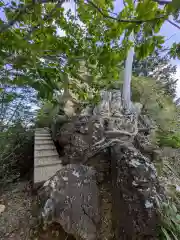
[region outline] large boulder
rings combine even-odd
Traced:
[[[156,239],[158,219],[157,215],[157,211],[156,198],[159,198],[161,193],[161,189],[158,182],[156,169],[155,169],[153,164],[136,149],[131,148],[123,148],[117,144],[111,148],[112,166],[113,207],[114,226],[115,230],[116,239],[136,239],[140,240],[147,239]]]
[[[98,190],[96,182],[95,170],[91,167],[80,165],[74,165],[70,164],[65,167],[59,171],[50,179],[44,184],[39,193],[39,197],[42,204],[42,216],[46,223],[58,222],[64,229],[68,233],[73,235],[78,238],[81,238],[87,240],[93,240],[97,239],[97,228],[99,221],[99,217]]]
[[[141,154],[141,149],[145,149],[148,144],[142,137],[147,137],[141,133],[141,137],[138,137],[138,126],[150,127],[142,122],[138,123],[141,106],[140,104],[132,104],[131,108],[128,112],[123,108],[121,92],[115,89],[111,91],[102,91],[100,103],[92,109],[88,107],[82,111],[80,115],[73,117],[72,120],[62,126],[56,135],[56,139],[59,144],[62,155],[62,159],[64,167],[59,171],[48,181],[44,185],[40,192],[40,201],[43,207],[42,215],[45,221],[54,221],[60,223],[67,232],[73,234],[77,239],[80,238],[85,240],[104,239],[156,239],[156,227],[158,223],[156,200],[162,193],[161,189],[158,182],[156,171],[153,164],[148,157]],[[150,134],[148,129],[146,135]],[[135,144],[138,140],[140,144]]]

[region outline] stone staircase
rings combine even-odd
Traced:
[[[35,140],[34,149],[34,183],[35,185],[39,183],[41,183],[47,180],[63,167],[62,162],[58,154],[50,133],[49,129],[45,128],[37,128],[35,131],[35,137],[34,142]]]

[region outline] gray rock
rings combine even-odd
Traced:
[[[151,124],[148,120],[139,116],[142,107],[141,104],[132,105],[131,111],[124,111],[120,90],[113,90],[111,91],[101,91],[101,102],[93,110],[88,108],[81,112],[80,116],[73,118],[71,122],[64,124],[56,138],[64,153],[63,164],[69,164],[59,171],[46,183],[40,192],[40,199],[43,209],[42,214],[45,221],[50,222],[56,222],[60,223],[66,232],[74,235],[75,237],[87,240],[104,239],[112,240],[112,221],[115,229],[115,239],[123,239],[128,240],[135,239],[139,240],[148,239],[156,239],[156,227],[158,222],[156,202],[156,198],[163,194],[158,181],[156,171],[149,158],[144,156],[139,150],[146,152],[151,151],[147,136],[144,137],[143,132],[138,134],[138,126],[142,128],[149,128]],[[103,200],[108,201],[105,205]],[[88,164],[88,167],[81,164]],[[101,206],[98,205],[100,200]],[[96,172],[92,166],[98,171]],[[108,194],[112,195],[112,199],[109,195]],[[138,125],[138,118],[140,122]]]
[[[66,232],[80,238],[87,240],[93,240],[97,239],[97,227],[100,219],[99,218],[98,190],[96,183],[96,174],[95,170],[91,167],[80,165],[70,164],[65,167],[56,173],[52,178],[45,182],[43,187],[39,193],[40,200],[43,204],[42,216],[45,222],[49,223],[54,222],[59,222]]]
[[[0,214],[4,212],[5,210],[5,205],[1,204],[0,205]]]
[[[134,151],[127,148],[122,149],[118,144],[111,148],[112,160],[113,158],[112,166],[113,188],[114,186],[113,195],[113,216],[116,239],[136,239],[140,240],[147,239],[156,239],[157,227],[158,222],[156,200],[160,193],[161,189],[158,182],[156,170],[153,164],[136,149]]]

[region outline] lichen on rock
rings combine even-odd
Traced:
[[[113,159],[112,173],[114,190],[113,201],[114,201],[113,208],[114,208],[115,226],[117,238],[122,236],[122,239],[132,239],[133,235],[134,239],[149,239],[150,235],[154,240],[156,236],[156,229],[158,221],[156,209],[156,198],[160,190],[156,171],[153,166],[146,157],[145,157],[137,150],[133,151],[127,148],[122,148],[117,144],[111,148],[111,151]],[[117,206],[119,211],[117,213]]]
[[[93,240],[97,239],[97,228],[99,221],[99,216],[98,191],[95,174],[96,174],[95,170],[91,167],[81,165],[71,164],[65,167],[56,173],[57,174],[47,181],[42,188],[39,196],[42,201],[46,199],[42,209],[42,216],[46,223],[59,222],[61,225],[67,233],[89,240],[89,239]]]
[[[140,118],[141,104],[132,104],[129,112],[123,108],[121,92],[116,89],[101,92],[101,100],[98,105],[93,108],[88,107],[81,112],[80,115],[73,117],[71,121],[62,125],[56,138],[63,153],[63,161],[64,167],[53,176],[42,188],[40,193],[43,210],[42,214],[45,221],[54,221],[59,222],[64,229],[78,238],[88,240],[103,239],[139,239],[155,239],[156,235],[156,228],[158,220],[157,214],[156,197],[161,194],[161,190],[158,180],[156,170],[148,155],[144,156],[139,146],[143,145],[137,142],[142,140],[142,137],[137,137],[139,134],[147,139],[143,133],[139,133],[139,126],[148,128]],[[145,140],[143,148],[147,145]],[[108,201],[108,205],[103,203]],[[138,121],[142,121],[140,125]]]

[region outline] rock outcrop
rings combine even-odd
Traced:
[[[141,106],[140,104],[132,104],[130,111],[126,111],[123,107],[121,93],[119,90],[114,89],[111,91],[101,91],[101,102],[93,108],[89,107],[83,110],[79,116],[74,116],[72,120],[62,126],[55,137],[55,141],[58,143],[63,159],[64,168],[59,171],[48,181],[44,185],[40,191],[40,200],[42,207],[42,215],[44,220],[59,222],[66,231],[74,236],[85,240],[106,239],[156,239],[156,229],[158,221],[156,206],[156,199],[161,195],[161,189],[158,182],[156,171],[153,164],[148,156],[144,156],[138,146],[143,146],[138,141],[138,123]],[[141,121],[141,127],[147,128]],[[145,130],[147,136],[151,130]],[[145,148],[145,141],[143,147]]]
[[[156,197],[160,192],[160,188],[158,183],[156,171],[152,163],[138,151],[136,149],[122,148],[117,144],[111,148],[112,164],[113,209],[113,215],[116,237],[116,239],[156,239],[156,229],[158,222],[157,214],[156,209]]]
[[[98,211],[99,207],[98,201],[98,188],[97,188],[95,172],[92,168],[87,166],[74,164],[70,164],[65,167],[56,173],[56,175],[54,176],[45,183],[39,194],[42,204],[44,200],[46,200],[43,206],[42,217],[43,215],[45,223],[50,223],[55,222],[60,223],[66,232],[75,236],[76,237],[80,237],[83,239],[91,239],[89,240],[97,239],[97,228],[99,221],[99,216],[100,216]]]

